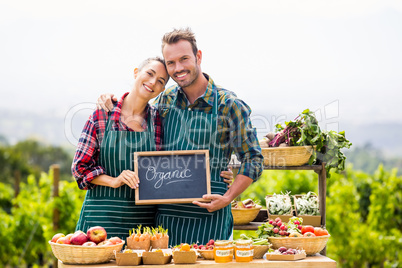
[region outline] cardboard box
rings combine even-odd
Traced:
[[[270,253],[266,253],[265,255],[267,260],[270,261],[275,261],[279,260],[292,261],[298,260],[306,258],[306,254],[303,252],[304,253],[300,253],[293,255],[286,255]]]
[[[171,262],[172,256],[171,251],[170,254],[166,251],[158,252],[152,251],[150,252],[144,252],[142,256],[142,260],[144,265],[162,265],[167,264]]]
[[[127,237],[127,248],[129,249],[140,250],[144,250],[148,251],[150,248],[150,239],[148,239],[144,241],[134,241],[134,240],[133,236],[129,236],[131,237]]]
[[[164,236],[157,240],[151,240],[150,243],[152,249],[168,249],[169,242],[169,238],[168,236]]]
[[[303,225],[311,225],[315,227],[321,227],[321,216],[319,215],[315,216],[309,215],[302,215],[298,213],[296,202],[296,199],[302,197],[302,195],[293,195],[294,202],[295,206],[294,205],[296,217],[302,218],[303,220]],[[318,199],[318,197],[319,196],[315,195],[310,196]]]
[[[191,264],[196,263],[197,259],[197,255],[196,251],[192,250],[188,251],[180,251],[176,250],[178,251],[173,251],[172,256],[173,254],[173,260],[175,264]]]
[[[136,266],[141,264],[142,258],[137,252],[129,253],[124,253],[118,252],[120,253],[116,253],[116,262],[118,266]]]
[[[315,227],[321,227],[321,216],[317,216],[303,215],[296,216],[303,219],[303,225],[311,225]]]

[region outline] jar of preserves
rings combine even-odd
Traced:
[[[235,244],[235,249],[234,247],[235,252],[235,256],[236,262],[249,262],[253,260],[253,254],[254,252],[252,243],[254,242],[251,240],[237,240]]]
[[[231,262],[233,259],[233,245],[232,241],[226,240],[217,240],[219,241],[215,241],[214,254],[215,262],[220,263],[224,263]]]

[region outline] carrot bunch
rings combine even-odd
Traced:
[[[168,236],[167,232],[169,231],[162,228],[164,227],[160,226],[156,228],[153,228],[152,226],[152,234],[150,238],[151,241],[155,241],[160,239],[164,237],[168,237]]]
[[[139,225],[136,230],[133,227],[133,231],[129,230],[130,237],[132,237],[135,242],[139,242],[149,240],[151,239],[151,235],[152,233],[150,227],[142,227],[142,225]]]

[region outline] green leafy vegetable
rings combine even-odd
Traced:
[[[276,147],[283,143],[285,143],[290,146],[302,146],[311,145],[316,146],[314,151],[309,161],[309,165],[316,164],[326,163],[325,166],[328,179],[330,175],[329,171],[333,168],[337,172],[344,170],[346,157],[341,150],[343,148],[349,148],[353,144],[345,138],[345,132],[341,130],[341,132],[321,130],[318,124],[318,121],[313,112],[306,108],[294,121],[285,122],[285,127],[278,123],[275,129],[279,132],[275,135],[274,139],[269,142],[269,146]]]
[[[319,205],[317,195],[311,192],[306,193],[308,194],[303,195],[299,198],[295,198],[295,202],[296,208],[298,215],[308,215],[315,216],[320,215],[319,209]]]
[[[245,234],[240,234],[240,239],[245,240],[251,240],[253,241],[253,245],[268,245],[271,243],[269,243],[267,238],[261,238],[252,236],[248,236]]]
[[[292,213],[292,205],[288,193],[284,194],[278,195],[274,193],[271,197],[268,197],[266,201],[267,203],[266,205],[270,214],[273,215],[291,215]]]

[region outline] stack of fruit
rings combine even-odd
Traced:
[[[123,246],[125,242],[118,237],[112,237],[108,239],[106,231],[102,226],[96,226],[88,229],[86,233],[79,230],[74,233],[71,233],[67,235],[60,233],[54,235],[49,243],[56,258],[66,264],[88,264],[103,263],[109,261],[114,258],[114,251],[119,252]]]
[[[59,244],[73,245],[84,246],[103,246],[114,245],[119,244],[123,242],[119,237],[112,237],[107,240],[107,232],[103,227],[99,226],[95,226],[88,229],[86,234],[80,230],[76,231],[76,232],[65,235],[62,233],[57,233],[52,237],[51,242]]]

